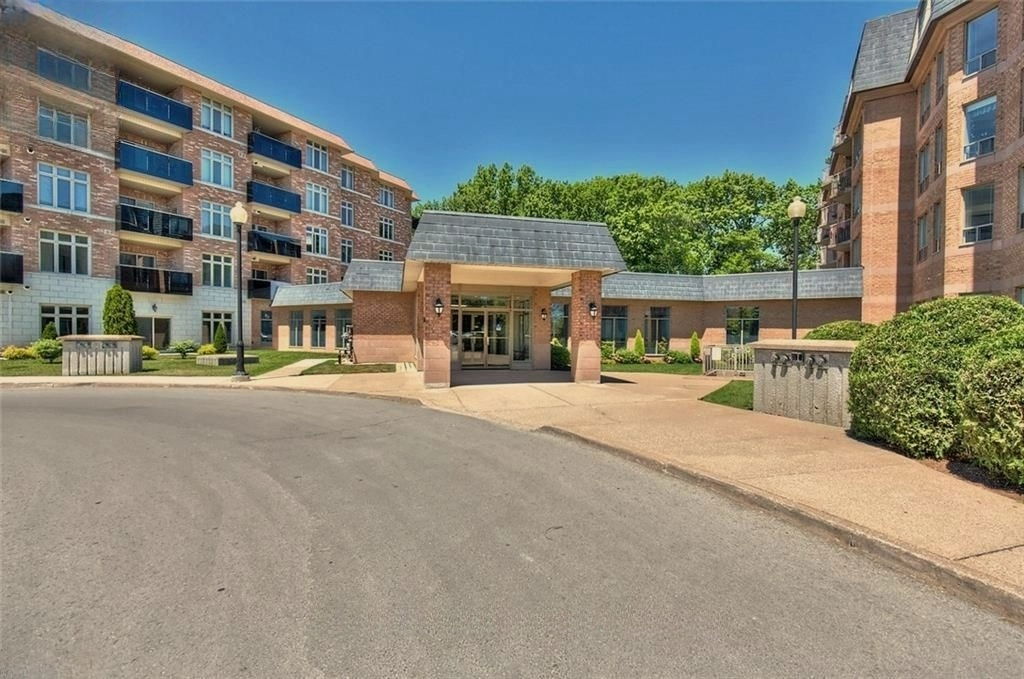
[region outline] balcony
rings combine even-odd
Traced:
[[[285,236],[263,231],[250,230],[248,234],[247,248],[255,262],[266,262],[276,264],[286,264],[296,258],[301,258],[302,252],[302,246],[298,240]]]
[[[193,237],[192,228],[193,224],[192,219],[178,214],[132,205],[120,204],[118,208],[118,220],[119,236],[121,240],[141,243],[159,248],[174,249],[183,247],[185,241],[191,241]]]
[[[830,245],[831,241],[831,229],[828,227],[823,227],[818,229],[817,239],[817,243],[822,246],[826,246]]]
[[[118,82],[117,93],[118,114],[122,128],[140,135],[166,142],[176,141],[182,137],[183,133],[192,130],[192,108],[182,102],[122,80]]]
[[[192,274],[188,272],[120,265],[118,269],[119,282],[124,289],[131,291],[161,294],[192,295],[193,288],[192,279]]]
[[[301,150],[278,140],[258,132],[250,132],[248,136],[248,152],[251,156],[254,167],[263,173],[271,176],[280,177],[288,175],[292,169],[301,169]]]
[[[0,255],[0,283],[20,285],[24,283],[23,260],[23,255],[12,253],[2,252]]]
[[[0,180],[0,213],[23,213],[23,186],[20,182],[16,182],[11,180]],[[0,218],[0,223],[2,223],[2,218]]]
[[[268,219],[275,220],[289,219],[293,216],[301,212],[301,198],[299,194],[257,181],[248,181],[247,186],[247,199],[252,205],[252,211],[256,214]]]
[[[157,151],[122,140],[117,142],[117,172],[123,184],[146,191],[166,195],[179,194],[183,188],[193,184],[193,172],[191,163],[181,158]]]
[[[281,281],[262,279],[248,279],[248,297],[251,299],[263,299],[272,300],[278,289],[291,284]]]
[[[834,227],[832,241],[833,245],[844,249],[850,244],[851,232],[851,227],[850,220],[845,220]]]

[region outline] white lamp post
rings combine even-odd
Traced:
[[[799,225],[806,212],[807,207],[800,197],[796,196],[789,205],[787,211],[792,224],[793,232],[792,273],[792,322],[791,335],[793,339],[797,339],[798,309],[798,278],[799,256]]]

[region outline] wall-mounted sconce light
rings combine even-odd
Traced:
[[[158,308],[157,304],[155,303],[154,302],[151,306],[151,308],[153,312],[157,312]]]
[[[444,310],[444,306],[443,302],[440,298],[436,298],[434,305],[434,309],[437,316],[440,316]]]
[[[547,310],[546,308],[542,308],[540,312],[540,316],[542,321],[547,321],[548,315]]]
[[[591,302],[588,307],[590,316],[593,318],[597,317],[598,308],[595,302]]]

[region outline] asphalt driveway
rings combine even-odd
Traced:
[[[1024,675],[1024,630],[758,512],[677,480],[583,446],[391,401],[296,393],[170,389],[72,388],[8,390],[0,395],[2,676],[537,676],[824,675],[831,676]]]

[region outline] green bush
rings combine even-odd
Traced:
[[[62,343],[56,339],[41,339],[33,344],[32,349],[39,358],[49,363],[53,363],[56,359],[60,357],[62,353]]]
[[[969,296],[941,299],[918,305],[884,323],[861,340],[851,357],[849,406],[852,417],[852,433],[857,437],[884,442],[911,456],[943,458],[961,447],[961,411],[956,392],[964,369],[969,367],[965,359],[969,349],[985,340],[998,330],[1024,322],[1024,308],[1007,297]]]
[[[58,338],[57,330],[55,324],[51,321],[46,324],[43,329],[41,334],[40,339],[50,340],[54,340]]]
[[[689,354],[680,351],[670,350],[665,353],[664,358],[664,363],[688,363],[693,362]]]
[[[226,353],[228,343],[227,338],[226,329],[223,323],[219,323],[214,334],[213,344],[216,349],[216,353],[223,354],[221,353]]]
[[[845,320],[822,324],[805,335],[804,339],[815,340],[847,340],[858,341],[862,339],[869,333],[874,330],[876,326],[870,323],[851,320]]]
[[[1014,484],[1024,487],[1024,348],[1004,352],[964,371],[959,390],[963,418],[961,427],[963,454],[968,460],[999,475]]]
[[[615,352],[613,359],[614,363],[626,364],[640,364],[645,362],[644,354],[634,350],[620,349]]]
[[[112,335],[136,335],[138,331],[132,298],[130,293],[122,288],[119,284],[115,284],[106,292],[103,311],[103,327],[104,333]]]
[[[188,353],[194,353],[201,347],[193,340],[185,339],[187,340],[180,340],[171,345],[170,349],[174,352],[179,354],[181,359],[184,359]]]
[[[218,351],[215,344],[210,343],[201,345],[195,353],[200,356],[219,354],[224,353],[223,351]]]
[[[615,350],[614,343],[610,341],[601,342],[601,353],[602,361],[607,361],[611,360],[614,354]]]
[[[554,370],[568,370],[570,367],[571,356],[569,350],[560,342],[558,338],[553,338],[551,342],[551,368]]]
[[[634,340],[634,346],[633,351],[641,355],[646,355],[646,349],[643,335],[639,329],[637,329]]]
[[[9,360],[23,360],[38,359],[37,355],[32,347],[23,347],[12,345],[5,347],[2,353],[2,358]]]
[[[701,347],[700,340],[696,331],[694,331],[690,340],[690,357],[693,362],[699,362],[701,355]]]
[[[142,356],[143,360],[153,360],[158,358],[159,354],[158,350],[153,347],[146,345],[142,346]]]

